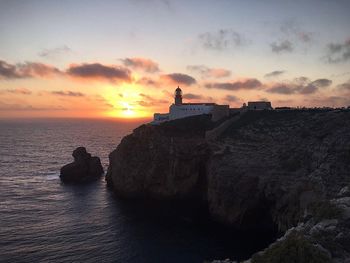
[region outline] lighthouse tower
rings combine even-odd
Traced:
[[[215,103],[207,103],[203,102],[195,103],[183,103],[182,98],[182,91],[178,86],[174,93],[174,103],[170,105],[169,109],[169,113],[154,113],[154,119],[153,124],[156,125],[162,122],[174,120],[188,117],[198,115],[211,115],[212,121],[216,121],[229,116],[229,105],[219,105]]]
[[[178,85],[178,87],[175,91],[175,105],[180,106],[178,105],[182,105],[182,91],[179,87]]]

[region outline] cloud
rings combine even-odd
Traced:
[[[314,81],[311,84],[317,87],[323,88],[321,87],[327,87],[331,85],[332,84],[332,80],[326,79],[318,79]]]
[[[145,77],[140,78],[137,82],[137,84],[144,86],[156,87],[160,86],[159,85],[158,81],[155,80],[151,78]]]
[[[117,66],[109,66],[103,65],[99,63],[93,63],[91,64],[85,63],[80,65],[74,64],[70,65],[66,72],[69,75],[73,77],[93,79],[95,78],[108,80],[113,82],[116,81],[124,81],[129,82],[131,79],[131,71],[126,68],[121,67]]]
[[[241,34],[231,29],[221,29],[215,32],[207,32],[203,33],[198,36],[199,41],[203,48],[211,50],[216,50],[220,51],[230,49],[230,48],[242,46],[247,44],[248,42]]]
[[[278,84],[266,90],[270,93],[285,94],[287,95],[295,93],[295,91],[294,86],[287,84]]]
[[[288,95],[293,94],[313,94],[319,91],[320,88],[324,88],[329,87],[332,83],[332,81],[328,79],[318,79],[314,81],[310,81],[308,78],[304,77],[294,79],[292,82],[286,83],[279,83],[275,84],[271,87],[266,90],[267,92],[272,93]]]
[[[277,71],[273,71],[266,74],[265,75],[264,77],[266,78],[277,77],[285,73],[287,71],[281,70],[275,70]]]
[[[133,57],[135,58],[128,58],[122,59],[123,64],[128,67],[130,67],[137,70],[142,70],[149,73],[154,73],[159,71],[159,67],[157,63],[149,59],[145,58],[137,57]]]
[[[161,99],[157,99],[149,95],[142,93],[139,94],[139,96],[143,99],[139,101],[137,101],[138,105],[142,106],[143,107],[148,107],[159,106],[159,104],[167,104],[170,102],[167,100]]]
[[[176,85],[184,85],[189,86],[195,84],[196,84],[196,79],[186,74],[178,73],[173,73],[171,74],[162,75],[161,77],[161,80],[169,82]]]
[[[59,96],[74,97],[82,97],[86,95],[80,92],[68,91],[52,91],[51,94]]]
[[[54,75],[61,74],[60,70],[54,67],[41,63],[29,62],[14,64],[10,64],[4,61],[0,60],[0,78],[7,79],[19,79],[24,78],[41,77],[45,77]]]
[[[295,19],[291,19],[283,22],[280,27],[280,31],[286,36],[289,38],[291,37],[295,39],[296,41],[300,41],[306,43],[310,42],[312,41],[314,37],[314,33],[303,30],[297,23]]]
[[[44,49],[37,54],[41,57],[48,58],[53,58],[62,54],[65,54],[71,52],[71,50],[68,46],[64,45],[62,46],[50,49]]]
[[[204,85],[204,86],[209,89],[214,88],[214,89],[233,90],[239,90],[241,89],[248,90],[260,88],[262,85],[262,83],[258,80],[254,78],[250,78],[242,81],[230,82],[218,83],[220,82],[208,83]]]
[[[314,36],[315,35],[311,32],[298,32],[297,37],[298,35],[299,40],[301,40],[303,42],[307,43],[312,41]]]
[[[288,19],[281,23],[279,27],[278,32],[279,40],[270,43],[270,47],[272,52],[277,54],[284,53],[293,52],[297,48],[302,46],[304,53],[308,49],[309,45],[314,42],[315,34],[302,28],[295,19]]]
[[[9,93],[13,94],[28,95],[32,94],[32,93],[29,89],[23,88],[17,88],[13,89],[9,89],[2,91],[0,91],[0,93]]]
[[[0,101],[0,111],[59,111],[68,110],[65,108],[60,106],[54,107],[56,106],[49,106],[35,107],[31,105],[20,104],[4,103],[5,102]]]
[[[10,79],[21,78],[21,76],[17,71],[16,66],[7,63],[7,62],[0,60],[0,76],[1,78]]]
[[[193,72],[199,72],[197,73],[201,74],[202,78],[221,78],[228,77],[231,75],[231,71],[226,69],[220,68],[210,68],[203,65],[191,65],[187,66],[187,69]]]
[[[342,43],[330,43],[327,47],[327,53],[325,57],[327,62],[330,63],[337,63],[346,62],[350,60],[350,39]]]
[[[142,3],[143,4],[147,7],[148,7],[152,4],[155,5],[155,6],[160,4],[160,6],[165,7],[169,11],[173,11],[173,7],[170,0],[133,0],[130,2],[138,3],[138,4]]]
[[[88,99],[92,99],[95,103],[96,101],[98,105],[97,106],[98,108],[103,110],[107,110],[115,108],[114,105],[113,105],[106,100],[105,98],[100,95],[94,95],[86,98]]]
[[[149,95],[142,93],[140,93],[139,96],[146,99],[150,100],[154,100],[154,98]]]
[[[35,77],[46,77],[61,74],[61,71],[55,67],[48,65],[40,63],[30,62],[26,62],[22,64],[17,64],[17,67],[19,71],[22,75],[26,76]]]
[[[42,77],[61,76],[70,76],[76,78],[101,79],[108,80],[112,82],[119,81],[131,81],[131,71],[126,68],[118,66],[109,66],[103,65],[99,63],[95,63],[87,64],[89,63],[79,64],[71,64],[66,71],[61,71],[57,68],[52,66],[41,63],[33,62],[28,62],[15,64],[11,64],[4,61],[0,60],[0,79],[17,79],[39,77],[44,78]]]
[[[350,91],[350,80],[346,82],[338,85],[337,84],[337,88],[345,91]]]
[[[225,101],[232,102],[240,102],[240,99],[237,97],[233,95],[226,95],[224,99]]]
[[[155,106],[155,103],[153,102],[141,101],[137,101],[138,105],[139,105],[143,107],[151,107]]]
[[[316,85],[310,84],[309,85],[298,87],[296,90],[297,93],[304,94],[312,94],[317,92],[318,91],[318,87]]]
[[[293,47],[292,43],[288,40],[283,40],[285,41],[277,42],[279,43],[275,42],[271,43],[270,45],[272,52],[277,53],[287,52],[291,52],[293,51]]]
[[[202,95],[190,93],[187,93],[183,95],[184,100],[185,99],[192,100],[197,100],[205,98],[202,96]]]

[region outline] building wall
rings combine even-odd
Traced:
[[[169,119],[169,113],[161,114],[163,113],[155,113],[154,116],[154,122],[159,122],[168,121]]]
[[[230,113],[229,109],[229,105],[216,105],[213,107],[212,114],[212,121],[214,121],[214,122],[226,117],[228,117]]]
[[[248,109],[251,110],[268,110],[272,109],[271,102],[262,101],[259,101],[255,102],[248,102]]]
[[[198,115],[207,114],[211,114],[214,106],[212,105],[177,105],[173,104],[170,106],[169,113],[169,119],[172,120],[191,116]]]
[[[212,121],[217,121],[225,117],[229,116],[229,105],[210,105],[202,104],[198,105],[192,104],[186,104],[178,105],[172,104],[169,109],[169,113],[165,114],[159,113],[155,113],[153,123],[155,124],[170,120],[172,120],[192,116],[206,114],[212,114]]]

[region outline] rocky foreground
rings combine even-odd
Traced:
[[[210,216],[218,222],[239,230],[263,230],[272,232],[277,231],[282,237],[266,249],[252,256],[250,262],[346,262],[350,257],[350,111],[340,111],[292,110],[290,111],[273,111],[247,112],[230,125],[220,137],[209,140],[205,138],[206,131],[213,128],[213,124],[204,116],[165,123],[158,126],[144,125],[134,130],[133,134],[126,136],[114,152],[110,153],[110,164],[106,178],[108,185],[112,187],[117,194],[125,198],[149,198],[165,200],[196,200],[207,205]]]

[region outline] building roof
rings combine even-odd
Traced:
[[[249,101],[248,104],[252,104],[261,103],[272,103],[269,101]]]
[[[218,104],[215,103],[183,103],[180,105],[200,105],[213,106]]]

